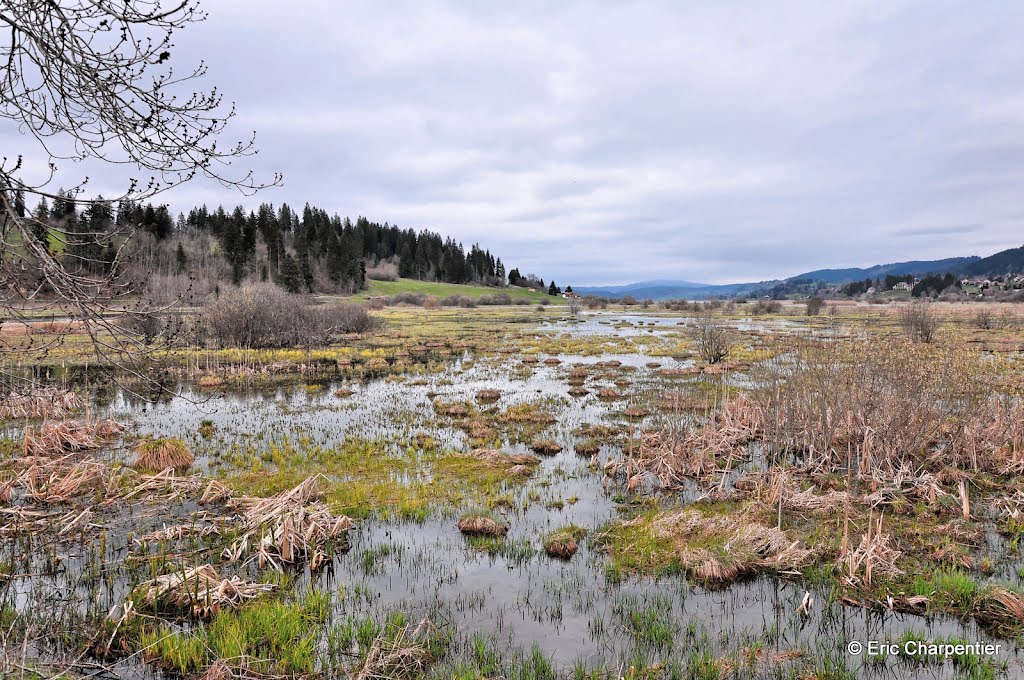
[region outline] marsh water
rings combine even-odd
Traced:
[[[641,351],[557,355],[560,364],[527,367],[505,354],[456,356],[444,371],[415,376],[356,381],[327,379],[316,383],[213,391],[180,384],[177,395],[149,402],[115,390],[92,405],[129,424],[132,433],[181,438],[195,450],[198,470],[213,474],[229,472],[224,451],[260,452],[283,442],[305,440],[311,446],[331,447],[355,436],[391,447],[395,439],[429,432],[443,447],[469,449],[467,435],[435,414],[431,400],[470,401],[479,389],[498,389],[502,396],[491,408],[504,409],[518,403],[543,403],[558,419],[543,434],[564,446],[559,454],[544,457],[537,472],[521,485],[510,487],[511,500],[501,509],[510,527],[501,550],[481,550],[461,534],[451,513],[433,513],[423,518],[361,519],[349,534],[349,546],[318,574],[300,573],[298,587],[311,583],[331,593],[336,618],[403,612],[412,620],[425,616],[452,631],[459,645],[481,637],[505,655],[539,650],[564,675],[582,667],[606,669],[617,676],[666,658],[686,659],[695,649],[721,656],[756,649],[766,660],[757,672],[770,678],[781,671],[789,654],[813,654],[824,667],[846,668],[858,677],[954,677],[961,669],[953,663],[916,664],[905,659],[857,657],[846,652],[849,641],[898,640],[910,632],[929,638],[1000,642],[1008,676],[1024,678],[1024,667],[1012,641],[992,639],[971,621],[922,617],[844,605],[799,577],[765,576],[710,590],[674,574],[656,578],[613,575],[597,541],[586,539],[570,561],[549,557],[540,546],[545,533],[569,523],[585,527],[592,536],[629,509],[620,489],[606,483],[600,465],[619,453],[614,444],[602,447],[595,460],[574,454],[580,426],[624,421],[622,407],[656,397],[661,386],[656,367],[687,367],[691,358],[644,354],[643,338],[676,330],[679,317],[604,314],[540,324],[535,333],[633,339]],[[14,607],[79,610],[80,614],[110,610],[128,597],[130,586],[113,567],[101,574],[87,573],[95,562],[85,547],[54,557],[64,566],[13,582]],[[590,394],[576,400],[566,395],[566,372],[576,365],[621,361],[616,373],[630,382],[627,398],[609,404]],[[111,519],[103,563],[116,564],[131,553],[131,542]],[[633,624],[638,611],[665,623],[669,638],[646,639]],[[124,678],[156,672],[133,655],[112,666]],[[176,522],[198,508],[186,503],[171,516],[153,514],[142,523],[153,528]],[[668,416],[657,413],[627,427],[654,426]],[[208,439],[196,434],[204,420],[213,421],[216,433]],[[505,440],[504,450],[528,453],[525,443]],[[808,592],[815,602],[807,614],[798,611]],[[615,385],[610,374],[587,388]],[[345,470],[322,470],[327,476],[344,479]],[[350,397],[334,396],[341,386],[354,390]],[[654,493],[652,502],[669,502]],[[97,579],[104,587],[87,587]]]

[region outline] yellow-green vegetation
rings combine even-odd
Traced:
[[[700,503],[673,510],[649,510],[629,520],[614,524],[603,532],[600,540],[610,553],[612,573],[620,575],[632,572],[656,574],[684,573],[706,583],[726,583],[762,571],[796,570],[811,562],[812,552],[783,531],[760,522],[756,516],[744,514],[741,508],[729,503],[710,504]]]
[[[316,671],[319,657],[317,649],[324,632],[323,625],[330,615],[330,595],[325,592],[310,589],[300,600],[266,599],[249,604],[238,609],[221,611],[206,624],[197,624],[188,632],[161,625],[144,627],[139,634],[139,647],[146,650],[146,657],[169,670],[186,675],[199,673],[217,660],[230,660],[232,665],[268,675],[304,675]]]
[[[248,494],[267,496],[289,489],[309,476],[319,472],[327,476],[323,495],[333,511],[353,517],[379,516],[424,519],[433,512],[449,513],[467,502],[486,504],[488,499],[499,495],[509,486],[521,483],[522,475],[509,473],[518,465],[513,459],[502,457],[474,457],[463,452],[441,449],[426,442],[389,442],[350,438],[336,446],[322,446],[306,438],[292,439],[286,437],[279,443],[234,449],[224,455],[217,468],[229,486]]]
[[[418,293],[443,298],[450,296],[465,296],[477,301],[483,296],[492,296],[503,293],[508,295],[513,299],[527,299],[534,304],[542,302],[554,304],[564,304],[565,300],[560,297],[515,286],[500,288],[447,283],[429,282],[410,279],[399,279],[395,281],[382,281],[372,280],[368,281],[367,290],[355,296],[360,298],[397,295],[403,293]]]

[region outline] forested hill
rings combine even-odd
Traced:
[[[285,204],[276,207],[265,203],[255,210],[196,207],[175,217],[166,206],[140,205],[122,201],[116,207],[108,203],[95,203],[80,211],[72,201],[58,199],[48,206],[44,199],[32,214],[49,228],[51,249],[60,257],[76,260],[97,273],[110,268],[125,227],[136,229],[131,261],[146,278],[159,281],[162,286],[180,289],[184,278],[192,280],[189,286],[202,292],[212,290],[223,283],[268,279],[293,292],[354,292],[365,287],[367,278],[393,279],[398,277],[445,282],[496,286],[541,284],[534,276],[522,277],[517,269],[506,270],[503,260],[475,243],[467,249],[454,239],[428,230],[417,231],[359,217],[353,221],[307,203],[300,211]],[[61,237],[60,233],[90,235],[79,240]]]
[[[455,283],[478,283],[486,285],[505,285],[506,273],[503,262],[475,243],[467,251],[461,243],[427,230],[418,232],[358,217],[354,222],[308,204],[299,213],[283,203],[276,211],[270,204],[263,204],[255,211],[247,214],[239,207],[228,213],[222,207],[210,212],[204,207],[192,209],[184,219],[184,225],[209,233],[217,240],[230,267],[232,280],[238,282],[257,267],[260,278],[271,278],[290,290],[317,290],[324,287],[357,290],[364,286],[368,267],[377,267],[382,263],[393,263],[397,276]]]

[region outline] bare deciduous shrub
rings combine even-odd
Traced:
[[[498,293],[493,295],[484,295],[479,298],[478,303],[481,305],[509,305],[513,304],[511,297],[505,293]]]
[[[398,268],[396,264],[386,261],[382,261],[366,270],[366,277],[371,280],[386,281],[394,281],[398,280]]]
[[[808,298],[806,305],[806,315],[811,316],[816,316],[821,313],[825,305],[824,299],[816,296]]]
[[[582,303],[580,299],[575,297],[570,297],[567,301],[570,313],[573,316],[577,316],[581,310],[582,306]]]
[[[775,314],[781,312],[782,308],[781,302],[774,300],[759,300],[750,307],[750,313],[753,315],[760,315]]]
[[[386,301],[388,306],[396,306],[400,304],[403,304],[415,306],[423,306],[427,296],[423,293],[403,292],[388,297]]]
[[[975,314],[973,322],[976,327],[983,330],[988,330],[994,328],[996,324],[996,320],[990,309],[982,307]]]
[[[583,304],[589,309],[605,309],[608,305],[608,301],[604,298],[593,296],[585,296],[582,300]]]
[[[370,314],[367,306],[354,303],[340,303],[313,307],[306,310],[316,327],[326,329],[333,333],[368,333],[379,327],[379,320]]]
[[[696,346],[698,354],[706,363],[711,364],[719,363],[728,356],[733,343],[731,335],[727,327],[718,320],[716,320],[708,309],[695,320],[690,329],[691,336]]]
[[[621,304],[628,306],[632,306],[637,304],[637,300],[631,295],[625,295],[621,300]]]
[[[268,347],[303,346],[327,343],[339,333],[365,332],[375,327],[376,321],[363,305],[347,304],[308,307],[305,297],[287,293],[272,284],[257,284],[227,291],[203,313],[199,329],[202,342],[223,347],[232,346],[249,348]]]
[[[904,333],[913,340],[926,343],[930,343],[934,338],[941,321],[927,302],[919,301],[906,306],[900,310],[900,322]]]
[[[440,303],[438,298],[433,295],[428,295],[423,301],[422,306],[426,309],[434,310],[440,308]]]
[[[476,302],[467,296],[463,295],[451,295],[440,300],[440,305],[448,307],[453,307],[472,308],[476,307]]]

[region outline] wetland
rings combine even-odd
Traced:
[[[1021,327],[975,328],[965,308],[935,303],[943,328],[932,343],[905,338],[895,310],[856,305],[811,318],[793,305],[774,315],[749,316],[740,304],[714,310],[714,324],[730,337],[727,358],[708,364],[693,340],[707,313],[629,308],[571,313],[562,308],[424,309],[404,306],[379,310],[377,328],[323,347],[254,350],[183,347],[155,358],[161,389],[91,367],[74,343],[37,368],[32,394],[5,402],[0,477],[0,632],[8,677],[162,677],[699,678],[1020,677],[1024,672],[1016,641],[1024,630],[1024,483]],[[999,643],[996,655],[850,654],[851,642]]]

